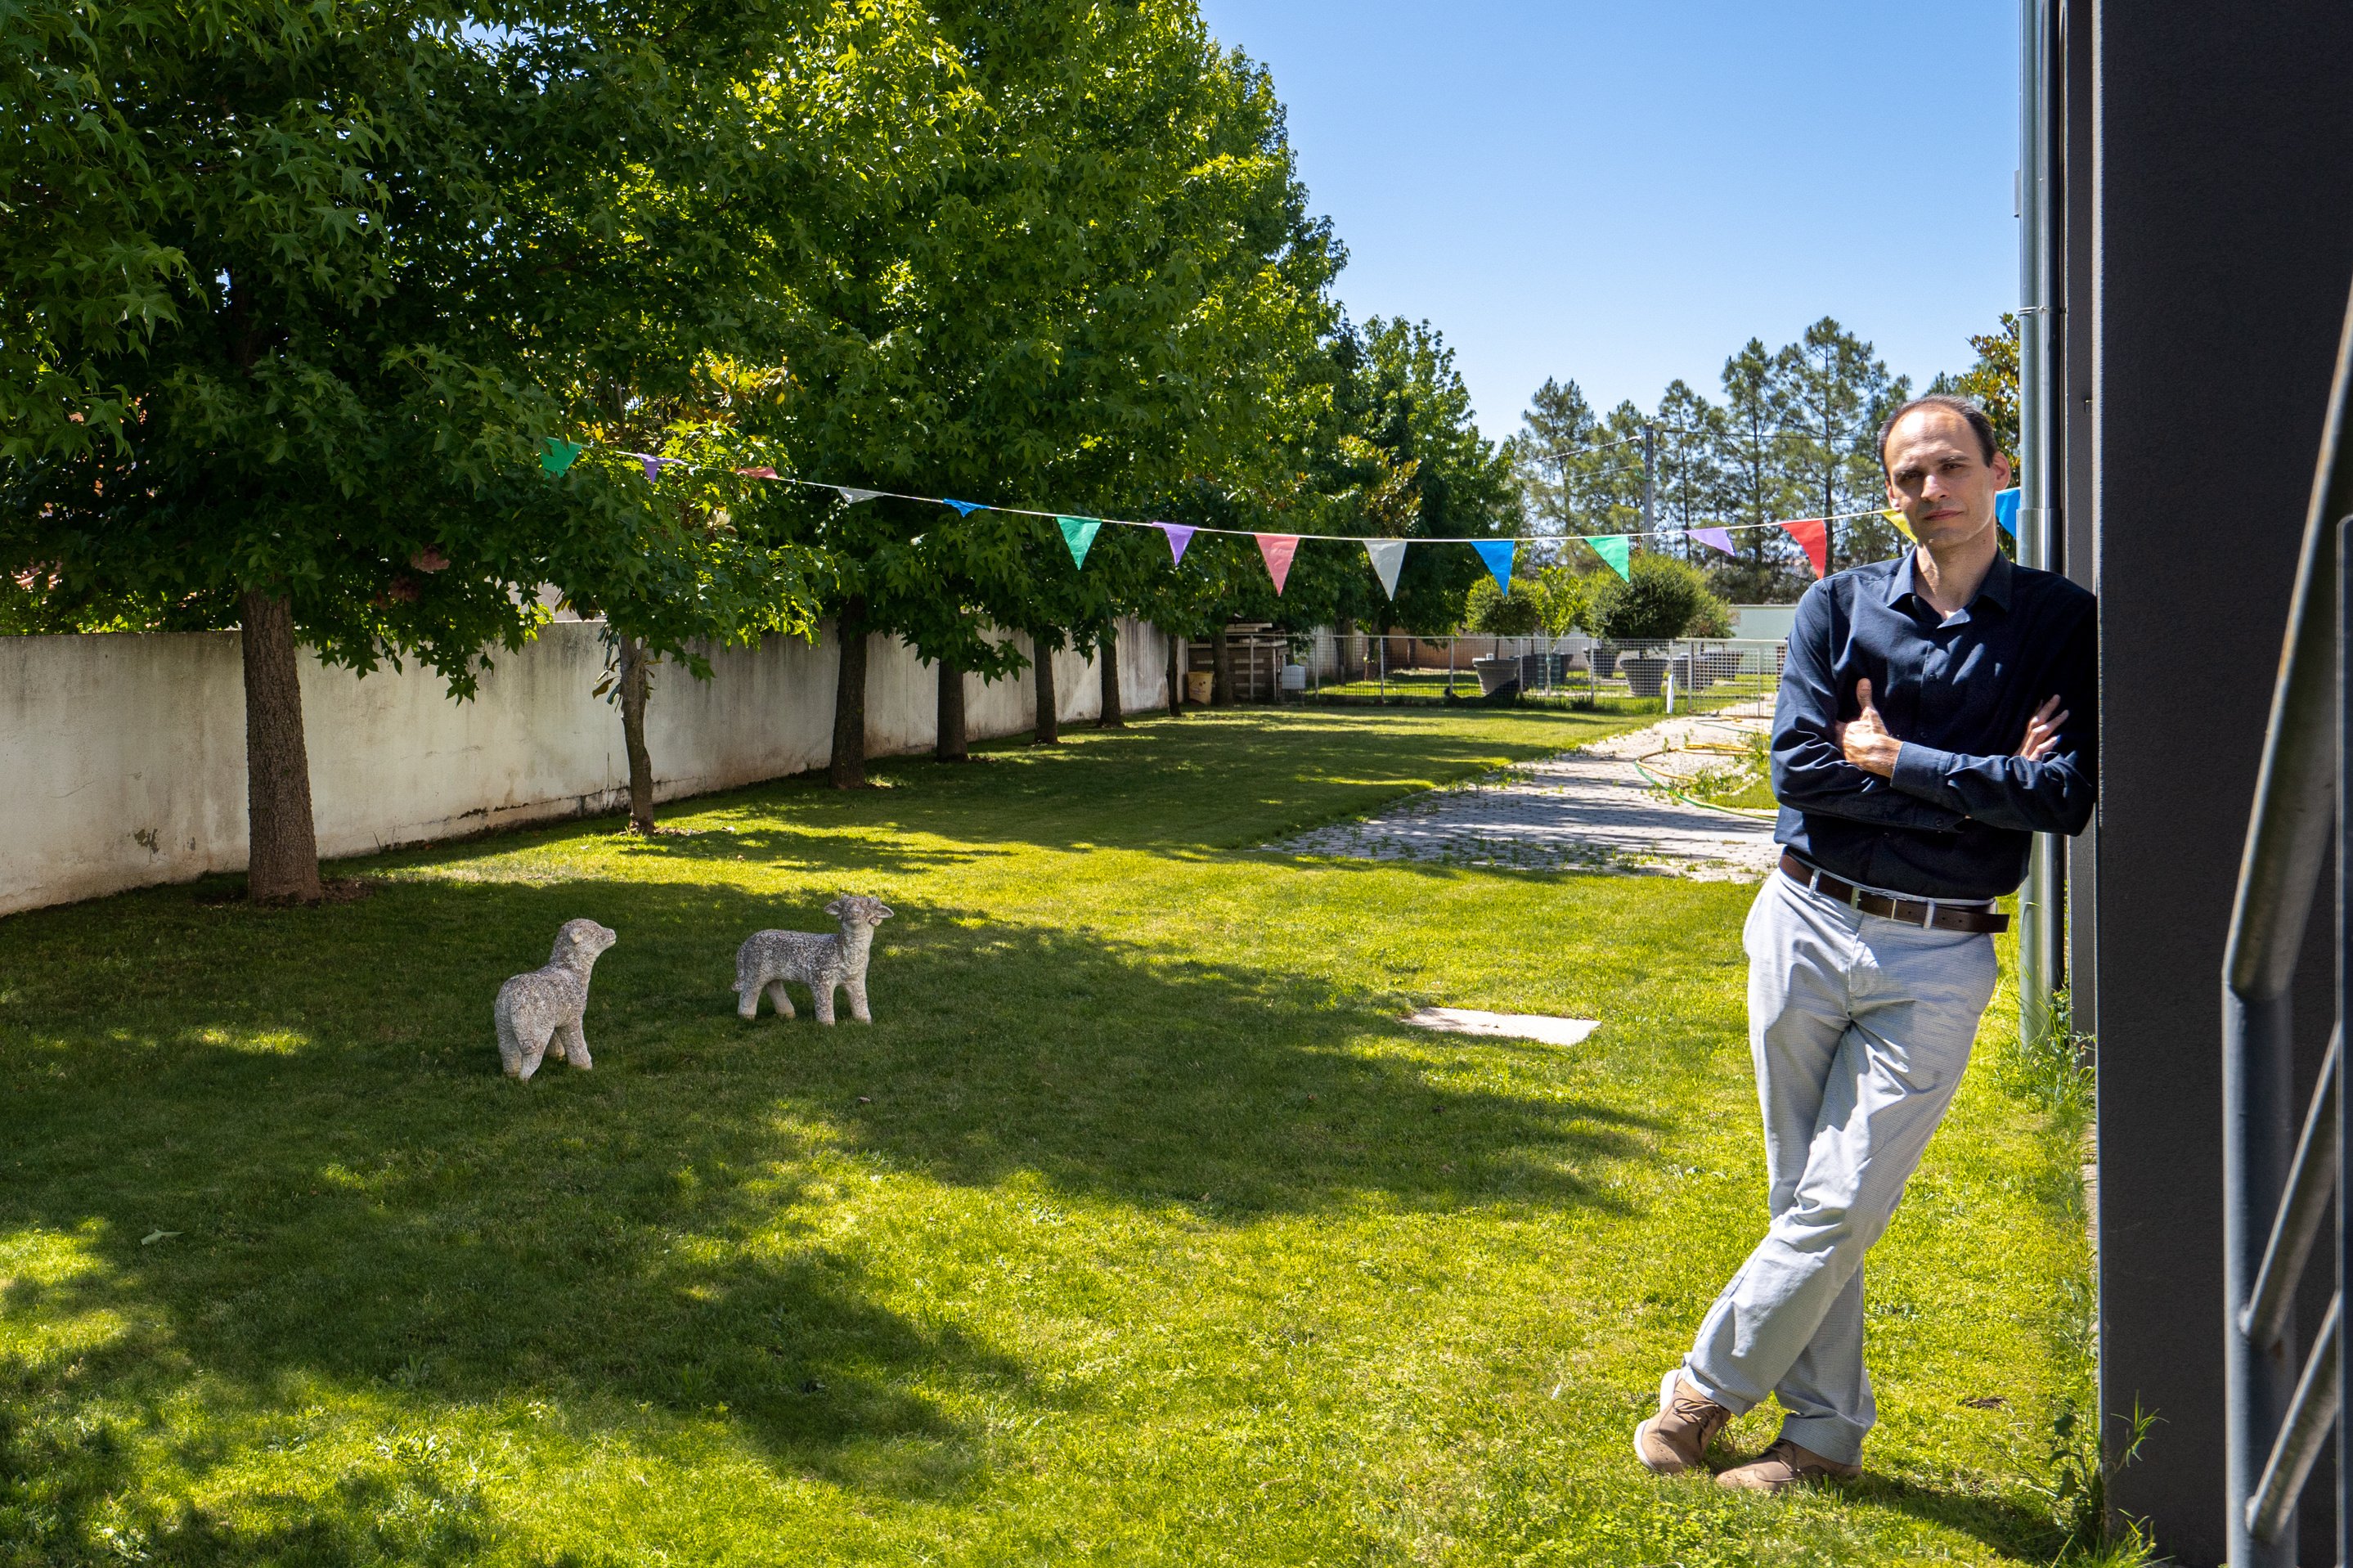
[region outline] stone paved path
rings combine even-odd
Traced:
[[[1679,874],[1704,880],[1753,880],[1767,874],[1778,857],[1769,818],[1736,815],[1677,801],[1645,779],[1634,766],[1637,758],[1655,776],[1687,777],[1700,767],[1726,761],[1721,753],[1676,749],[1695,744],[1731,743],[1767,722],[1759,715],[1720,715],[1674,720],[1546,760],[1508,768],[1478,780],[1415,797],[1374,816],[1325,826],[1269,846],[1284,853],[1544,870],[1574,869],[1646,874]]]

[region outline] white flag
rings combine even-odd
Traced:
[[[877,498],[881,493],[876,491],[843,486],[836,486],[838,493],[847,503],[855,504]]]
[[[1394,599],[1397,583],[1409,541],[1366,539],[1365,545],[1373,567],[1388,598]]]

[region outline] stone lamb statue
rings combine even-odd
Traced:
[[[760,995],[765,989],[779,1015],[789,1020],[797,1015],[786,990],[787,981],[807,984],[813,992],[815,1017],[823,1025],[835,1023],[834,993],[837,987],[847,991],[853,1020],[871,1023],[865,976],[875,927],[893,913],[876,897],[846,895],[824,906],[824,912],[839,921],[839,935],[824,936],[776,930],[757,931],[739,948],[734,988],[739,999],[739,1015],[747,1021],[755,1017]]]
[[[582,1025],[592,969],[598,957],[617,942],[616,932],[590,919],[569,920],[558,931],[547,967],[507,980],[498,993],[495,1010],[499,1049],[505,1075],[527,1082],[548,1053],[583,1071],[593,1065]]]

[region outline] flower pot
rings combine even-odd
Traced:
[[[1515,692],[1520,686],[1522,678],[1521,662],[1516,657],[1474,659],[1472,664],[1483,696],[1494,696],[1507,687]]]
[[[1669,662],[1666,658],[1651,655],[1633,654],[1623,657],[1622,669],[1631,694],[1638,698],[1654,698],[1662,696]]]

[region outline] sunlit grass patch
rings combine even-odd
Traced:
[[[652,842],[577,821],[351,863],[374,895],[314,911],[262,911],[170,888],[0,921],[0,1562],[646,1563],[2048,1562],[2059,1545],[2041,1473],[2052,1416],[2084,1387],[2073,1145],[2002,1074],[1974,1073],[1871,1271],[1873,1364],[1884,1417],[1863,1486],[1766,1504],[1647,1477],[1626,1454],[1630,1426],[1762,1222],[1763,1185],[1743,1026],[1742,886],[1270,857],[1250,845],[1608,733],[1578,715],[1385,711],[1187,717],[961,768],[883,764],[892,789],[838,796],[804,779],[678,805]],[[736,1019],[733,947],[756,926],[822,928],[821,905],[845,890],[892,903],[872,964],[873,1027]],[[597,1070],[498,1077],[490,998],[577,914],[615,927],[586,1019]],[[1423,1002],[1602,1019],[1578,1048],[1420,1033],[1398,1019]],[[167,954],[137,988],[93,954]],[[1752,1451],[1771,1436],[1761,1413],[1734,1433]]]

